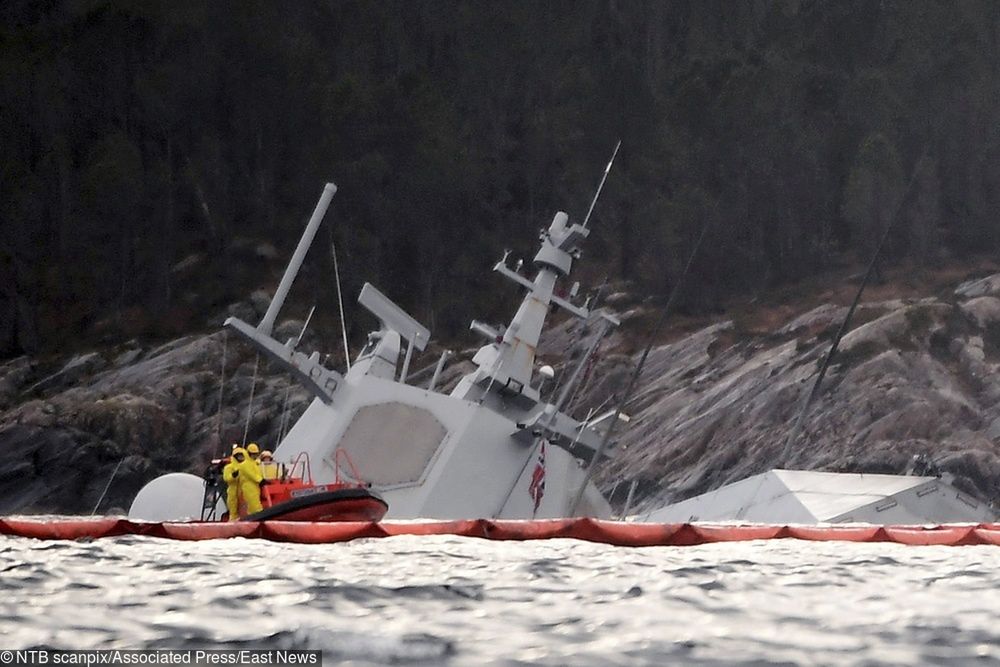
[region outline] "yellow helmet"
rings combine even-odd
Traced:
[[[251,455],[260,453],[260,450],[257,444],[252,442],[246,447],[246,451]]]

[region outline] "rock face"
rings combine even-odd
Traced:
[[[859,310],[795,443],[786,439],[846,308],[828,303],[793,317],[769,334],[746,333],[730,320],[719,322],[652,350],[627,412],[632,420],[620,429],[618,454],[598,470],[597,481],[620,507],[630,480],[638,481],[639,507],[653,507],[688,497],[778,466],[829,471],[903,473],[915,455],[926,454],[944,471],[953,473],[960,488],[989,501],[1000,498],[1000,281],[1000,275],[964,284],[948,297],[866,303]],[[100,511],[127,507],[142,484],[164,472],[184,470],[199,474],[209,459],[244,437],[273,449],[285,424],[297,418],[310,400],[308,393],[260,363],[255,374],[255,354],[236,338],[221,332],[206,336],[189,336],[149,350],[132,343],[51,363],[23,356],[0,365],[0,513],[43,512],[90,513],[108,486]],[[566,405],[578,416],[613,408],[637,358],[620,330],[603,340],[595,360],[583,368],[581,383]],[[539,348],[542,361],[561,361],[556,381],[542,392],[553,395],[598,331],[594,323],[567,322],[548,331]],[[446,391],[469,367],[470,349],[449,365],[438,386]],[[275,332],[279,340],[297,337],[302,322],[283,322]],[[646,305],[632,308],[646,313],[634,323],[645,321],[656,309]],[[252,303],[229,308],[258,317]],[[630,309],[627,295],[615,295],[615,307]],[[323,345],[307,336],[303,349],[321,349]],[[249,426],[247,416],[252,385],[254,398]],[[642,335],[628,319],[625,332]],[[418,380],[428,381],[432,363]]]
[[[620,453],[597,474],[604,491],[620,502],[629,481],[637,480],[641,507],[654,507],[702,493],[774,467],[847,472],[903,473],[915,455],[926,454],[944,471],[954,473],[958,488],[996,504],[1000,499],[1000,281],[999,275],[959,286],[952,297],[864,304],[857,313],[795,443],[787,439],[846,309],[826,304],[800,316],[770,335],[747,335],[736,331],[732,322],[724,321],[652,351],[628,410],[633,419],[620,434]],[[622,375],[621,358],[606,359],[599,371],[609,376]],[[595,405],[606,398],[607,386],[585,396],[584,404]]]
[[[268,447],[275,446],[283,422],[298,418],[310,398],[299,386],[290,386],[286,378],[269,372],[261,360],[257,374],[252,415],[247,427],[248,401],[254,374],[255,356],[221,331],[214,335],[186,337],[148,351],[135,348],[83,355],[61,366],[56,372],[41,373],[38,365],[23,357],[0,366],[0,406],[8,407],[0,416],[0,514],[19,512],[89,513],[94,510],[106,486],[108,490],[98,509],[126,509],[141,486],[157,475],[172,471],[201,472],[209,460],[242,439],[246,427],[249,439]],[[223,354],[226,359],[225,384],[221,386]]]

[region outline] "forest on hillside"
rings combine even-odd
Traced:
[[[644,294],[663,295],[670,289],[701,226],[711,221],[711,239],[696,262],[686,307],[711,311],[726,294],[756,292],[868,257],[883,228],[899,209],[886,260],[921,266],[1000,248],[1000,4],[990,1],[633,0],[375,1],[207,1],[6,0],[0,14],[0,357],[56,348],[82,335],[174,335],[261,285],[272,284],[327,180],[341,187],[328,214],[324,245],[336,240],[348,296],[369,279],[445,337],[459,334],[472,316],[500,315],[489,269],[506,246],[524,255],[557,209],[582,217],[617,139],[622,151],[595,214],[584,279],[631,279]],[[329,253],[314,252],[301,291],[330,312],[336,299]],[[245,249],[264,240],[277,247],[276,259]]]

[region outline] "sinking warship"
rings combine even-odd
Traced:
[[[539,388],[552,374],[551,368],[537,365],[536,351],[547,315],[555,308],[587,321],[602,335],[620,322],[611,314],[575,301],[579,285],[565,292],[557,291],[557,282],[567,277],[588,235],[589,214],[582,224],[571,223],[566,213],[558,212],[541,234],[532,277],[522,272],[522,262],[510,267],[507,253],[492,269],[524,291],[522,302],[508,325],[499,327],[473,320],[471,330],[486,340],[471,360],[475,367],[447,394],[436,387],[449,353],[442,353],[429,384],[420,387],[407,381],[414,353],[425,350],[432,333],[372,285],[365,283],[358,300],[381,323],[343,375],[323,364],[320,352],[300,352],[294,339],[283,342],[272,337],[276,319],[337,188],[329,182],[323,192],[262,320],[256,326],[232,316],[223,323],[311,392],[313,401],[273,451],[276,461],[308,459],[317,486],[347,478],[370,487],[389,504],[387,518],[547,518],[580,515],[608,517],[610,505],[588,478],[587,465],[596,457],[612,456],[615,442],[602,448],[608,417],[579,421],[563,411],[567,396],[596,346],[596,341],[561,384],[558,396],[543,398]],[[158,520],[194,518],[203,512],[204,482],[194,474],[170,473],[148,483],[138,494],[130,512],[132,518]]]
[[[450,353],[442,352],[427,386],[416,385],[409,371],[415,353],[427,348],[432,333],[372,285],[365,283],[358,302],[378,319],[379,327],[343,374],[324,365],[320,352],[299,352],[297,339],[280,342],[272,336],[277,317],[337,188],[328,183],[262,320],[255,326],[232,316],[224,324],[308,389],[315,398],[274,450],[276,461],[307,461],[316,490],[344,484],[365,489],[388,504],[387,519],[554,518],[578,516],[609,517],[612,508],[588,476],[595,463],[615,455],[615,443],[609,436],[622,408],[582,421],[564,411],[566,401],[602,337],[619,322],[611,313],[575,302],[578,285],[563,293],[556,284],[567,277],[590,231],[587,226],[594,202],[582,224],[571,223],[566,213],[558,212],[542,233],[530,277],[505,254],[492,269],[525,292],[516,313],[506,327],[472,321],[470,329],[486,340],[472,359],[474,367],[446,394],[437,385]],[[994,509],[950,486],[949,480],[918,473],[911,476],[837,474],[777,469],[679,503],[655,505],[629,518],[642,521],[861,522],[880,523],[994,520]],[[206,507],[205,480],[193,474],[172,473],[154,479],[139,492],[130,511],[130,518],[160,521],[193,518],[224,512],[222,507]],[[556,308],[588,322],[593,333],[589,347],[559,385],[558,396],[544,396],[540,390],[553,371],[537,364],[536,351],[548,313]],[[788,438],[789,447],[796,442],[797,427]],[[628,514],[635,482],[622,514]],[[807,413],[806,402],[796,427]]]

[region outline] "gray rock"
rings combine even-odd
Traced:
[[[14,404],[21,392],[34,376],[35,365],[29,357],[21,356],[0,365],[0,411]]]
[[[103,505],[127,507],[142,484],[163,472],[182,470],[200,474],[206,462],[228,442],[242,440],[253,370],[253,353],[230,339],[227,351],[226,385],[219,403],[224,332],[208,336],[188,336],[159,347],[125,365],[103,369],[41,400],[30,400],[0,413],[0,470],[34,460],[42,461],[31,473],[0,479],[0,513],[30,510],[89,514],[118,462],[125,459]],[[249,437],[273,449],[283,419],[295,421],[312,397],[296,386],[289,391],[288,380],[260,364]]]
[[[995,441],[1000,438],[1000,417],[997,417],[992,421],[988,427],[985,432],[985,436]]]
[[[982,296],[966,301],[960,305],[961,310],[973,319],[980,328],[984,328],[992,324],[1000,321],[1000,299],[992,296]]]
[[[117,367],[126,366],[133,363],[141,357],[144,352],[140,349],[131,349],[123,352],[114,359],[113,365]]]
[[[274,327],[273,337],[281,343],[286,343],[289,339],[296,341],[302,331],[305,321],[300,319],[288,319],[280,322]],[[306,329],[301,341],[299,341],[297,350],[309,352],[320,349],[321,342],[318,337],[315,327],[315,322],[312,322],[309,328]]]
[[[646,307],[637,307],[626,310],[619,315],[619,319],[623,322],[629,321],[648,315],[652,310]]]
[[[236,302],[228,306],[224,314],[212,319],[210,324],[217,327],[221,327],[225,319],[229,317],[235,317],[249,323],[256,325],[259,319],[254,308],[251,304],[244,302]]]
[[[862,304],[857,325],[847,336],[787,458],[782,457],[787,439],[844,308],[827,304],[792,319],[775,333],[746,334],[726,320],[653,348],[627,412],[633,419],[617,433],[618,454],[598,470],[598,482],[606,489],[639,479],[638,508],[693,495],[777,466],[860,472],[902,472],[915,453],[926,453],[966,491],[992,501],[1000,500],[1000,356],[990,332],[995,304],[980,294],[954,303],[933,299]],[[37,381],[36,361],[23,358],[0,366],[0,401],[6,385],[9,405],[0,404],[0,514],[17,511],[90,512],[117,464],[122,463],[102,507],[126,507],[143,483],[163,472],[179,470],[201,473],[206,461],[242,438],[249,412],[249,438],[270,449],[310,402],[310,394],[262,362],[254,385],[254,351],[221,331],[207,336],[186,336],[136,356],[121,356],[110,367],[98,353],[73,358],[51,377],[42,397],[21,393]],[[615,405],[641,351],[633,348],[644,333],[625,323],[601,343],[569,407],[578,417]],[[538,347],[541,362],[556,364],[557,376],[567,377],[597,332],[596,324],[567,318],[549,329]],[[474,348],[460,352],[443,373],[440,385],[446,391],[467,371]],[[286,320],[276,328],[281,337],[297,337],[301,322]],[[249,323],[260,319],[253,307],[243,303]],[[640,314],[655,317],[654,306],[644,306]]]
[[[272,294],[264,290],[255,290],[250,297],[250,302],[256,316],[260,319],[266,313],[267,309],[271,302]]]
[[[776,332],[782,335],[793,335],[805,330],[821,330],[840,322],[845,315],[848,308],[831,304],[824,304],[795,318]]]
[[[975,371],[982,367],[986,358],[984,348],[984,342],[981,336],[973,336],[965,340],[965,345],[961,346],[959,356],[966,369]]]
[[[84,377],[93,373],[108,365],[102,355],[96,352],[92,352],[73,357],[58,371],[44,378],[27,389],[29,393],[43,393],[53,390],[67,387]]]
[[[273,244],[265,241],[257,244],[254,249],[255,254],[259,259],[272,260],[276,259],[278,256],[277,250]]]
[[[620,306],[627,303],[634,303],[635,301],[634,295],[628,292],[618,291],[619,292],[614,292],[604,297],[603,302],[605,305],[612,306]]]
[[[988,295],[1000,295],[1000,274],[995,274],[984,278],[970,281],[961,284],[955,290],[955,294],[968,299]]]
[[[176,274],[185,273],[197,267],[204,262],[205,256],[200,253],[194,253],[187,256],[175,264],[171,268],[171,272]]]
[[[604,489],[638,478],[644,493],[639,505],[654,506],[700,493],[775,467],[901,473],[914,452],[926,452],[952,466],[969,491],[989,500],[1000,500],[1000,448],[994,410],[1000,399],[1000,377],[983,336],[968,335],[960,320],[950,317],[954,305],[932,298],[909,303],[897,301],[868,304],[864,310],[882,314],[847,333],[797,442],[791,443],[789,459],[782,458],[790,425],[795,421],[830,343],[828,333],[843,315],[841,307],[823,306],[794,318],[773,336],[734,336],[724,322],[652,351],[638,389],[626,410],[634,419],[620,434],[620,454],[601,468],[597,476]],[[587,391],[581,409],[607,399],[608,386],[599,384],[599,391]],[[975,465],[948,452],[965,450],[976,447]],[[951,349],[941,357],[939,341],[947,341]]]
[[[23,355],[0,364],[0,382],[6,381],[15,384],[21,383],[25,377],[29,374],[33,365],[32,361],[27,355]]]

